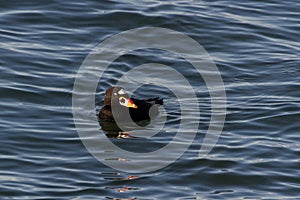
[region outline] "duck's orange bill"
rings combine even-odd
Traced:
[[[123,106],[131,108],[136,108],[138,107],[134,104],[132,99],[123,97],[122,95],[120,98],[119,96],[119,103]]]
[[[138,108],[137,107],[130,98],[129,100],[128,98],[128,102],[126,106],[127,107],[134,108]]]

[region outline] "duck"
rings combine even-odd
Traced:
[[[159,106],[163,105],[163,99],[158,97],[148,99],[144,99],[140,100],[140,99],[131,98],[124,89],[123,87],[117,86],[113,86],[106,90],[104,100],[104,106],[100,110],[98,116],[100,121],[109,122],[115,122],[117,117],[118,120],[125,121],[131,116],[132,121],[137,122],[145,120],[150,120],[152,116],[154,117],[159,114],[159,109],[158,111]],[[114,111],[114,116],[112,110],[112,106]],[[128,116],[128,110],[130,115]]]

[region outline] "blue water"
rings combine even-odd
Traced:
[[[134,1],[127,0],[113,1],[29,1],[1,1],[0,6],[0,129],[0,199],[269,199],[300,198],[300,139],[299,135],[300,101],[300,22],[299,1],[290,1],[269,0],[263,2],[254,0],[241,2],[227,1]],[[73,86],[77,72],[86,56],[102,41],[120,32],[139,27],[162,27],[178,31],[191,37],[204,47],[216,64],[224,82],[227,98],[227,114],[224,128],[217,144],[206,158],[198,159],[198,151],[210,118],[210,108],[209,95],[203,81],[181,60],[168,58],[161,56],[147,56],[145,52],[134,52],[117,60],[111,66],[109,76],[104,83],[99,85],[96,95],[96,103],[94,115],[102,107],[104,90],[115,83],[123,72],[146,62],[163,62],[183,71],[185,76],[196,89],[201,107],[202,117],[196,140],[180,158],[166,167],[153,172],[135,174],[116,170],[105,165],[92,156],[83,144],[78,134],[73,120],[72,105]],[[150,86],[153,92],[143,88],[137,93],[138,97],[149,96],[153,93],[164,97],[169,120],[163,130],[170,134],[161,133],[155,137],[147,139],[125,138],[109,138],[113,143],[131,151],[142,152],[152,151],[169,143],[175,135],[175,130],[180,122],[180,115],[177,102],[166,88]],[[188,106],[194,103],[187,101]]]

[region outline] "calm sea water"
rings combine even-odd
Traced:
[[[1,1],[0,6],[0,111],[0,199],[269,199],[300,198],[300,123],[300,22],[299,1],[281,1],[277,0],[259,1],[134,1],[130,0],[110,1],[26,1]],[[188,35],[204,47],[216,63],[224,81],[227,97],[227,113],[225,125],[217,144],[205,159],[198,159],[198,151],[210,118],[209,95],[205,86],[189,67],[185,66],[183,61],[161,56],[146,56],[145,52],[134,52],[117,60],[112,65],[104,83],[99,84],[96,96],[95,112],[102,106],[104,90],[115,83],[123,72],[145,62],[161,62],[182,70],[197,92],[202,114],[202,118],[196,140],[180,159],[158,171],[139,174],[123,172],[107,167],[92,156],[85,147],[79,137],[75,127],[72,111],[72,93],[76,74],[84,59],[98,43],[120,32],[135,28],[151,26],[169,28]],[[162,133],[147,139],[125,138],[121,139],[111,138],[112,142],[125,149],[138,152],[152,151],[169,143],[173,138],[180,119],[178,103],[166,88],[151,86],[139,89],[137,97],[148,97],[152,94],[163,96],[170,116],[163,130],[169,134]],[[145,73],[145,79],[150,78]]]

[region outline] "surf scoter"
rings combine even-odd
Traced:
[[[112,87],[106,90],[104,102],[104,107],[100,110],[99,115],[99,119],[104,121],[111,122],[115,122],[115,118],[122,121],[126,121],[128,117],[128,110],[129,108],[129,113],[132,120],[136,122],[144,120],[149,120],[151,116],[155,116],[159,114],[158,107],[163,104],[163,99],[158,97],[145,100],[140,100],[132,98],[125,92],[124,88],[116,86],[117,87]],[[112,107],[113,107],[115,116],[113,116]]]

